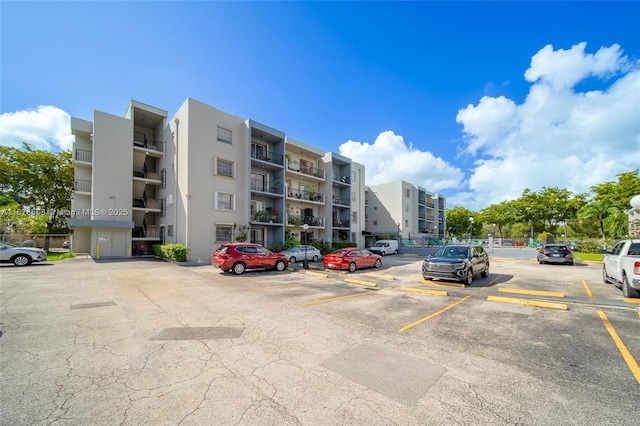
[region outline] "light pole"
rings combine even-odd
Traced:
[[[308,236],[307,231],[309,227],[309,225],[305,223],[303,226],[304,236],[305,234],[304,243],[305,245],[304,252],[303,269],[309,269],[308,265],[307,252],[307,244]]]
[[[438,232],[438,225],[436,224],[435,223],[433,227],[434,229],[434,242],[437,246],[438,244],[439,235]]]
[[[470,223],[469,230],[469,242],[471,242],[473,225],[474,219],[475,218],[471,217],[469,219]]]

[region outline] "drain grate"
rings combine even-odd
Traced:
[[[116,302],[111,301],[107,301],[109,302],[88,303],[84,304],[72,304],[70,308],[72,309],[70,310],[93,308],[111,306],[117,306]]]
[[[322,365],[347,378],[403,404],[415,404],[440,378],[447,370],[439,365],[428,363],[421,359],[413,357],[379,346],[371,344],[363,344],[341,353],[325,361]]]
[[[243,327],[174,327],[172,328],[166,328],[156,335],[149,339],[152,340],[204,340],[228,338],[236,338],[240,337],[244,329]]]

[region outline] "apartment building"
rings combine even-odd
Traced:
[[[75,191],[72,203],[72,216],[67,223],[73,230],[73,249],[77,252],[87,252],[96,257],[122,257],[151,254],[151,245],[161,243],[181,243],[191,248],[189,260],[208,263],[213,250],[222,242],[246,240],[269,246],[281,246],[286,238],[299,238],[301,242],[317,240],[353,241],[363,246],[365,194],[364,166],[336,153],[328,153],[287,137],[284,132],[254,121],[229,114],[189,97],[170,120],[166,111],[132,100],[123,118],[98,111],[94,112],[93,122],[72,118],[71,125],[74,136]]]
[[[429,241],[442,239],[446,234],[446,197],[427,191],[423,188],[402,180],[382,184],[369,186],[366,191],[366,205],[365,209],[366,219],[365,227],[368,235],[375,236],[383,234],[387,234],[394,238],[421,240]]]

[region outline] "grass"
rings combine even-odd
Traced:
[[[601,253],[583,253],[578,252],[574,253],[574,258],[584,261],[603,261],[605,255]]]
[[[47,261],[55,261],[64,259],[68,258],[72,258],[76,256],[75,253],[69,252],[63,252],[65,253],[59,252],[53,252],[51,253],[47,253]]]

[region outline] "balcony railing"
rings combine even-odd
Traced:
[[[251,179],[251,190],[256,191],[266,192],[276,194],[282,194],[282,185],[276,184],[269,185],[261,179]]]
[[[287,224],[291,226],[297,227],[301,227],[306,224],[312,227],[324,227],[324,217],[307,216],[303,217],[298,215],[287,215]]]
[[[350,199],[349,197],[333,196],[332,201],[334,205],[343,205],[348,206],[350,203]]]
[[[145,226],[141,226],[133,228],[132,233],[132,238],[139,238],[160,239],[160,230],[159,226],[155,225],[147,225]]]
[[[155,151],[163,152],[163,147],[164,145],[162,141],[148,141],[145,133],[139,132],[134,132],[134,138],[133,143],[135,147],[137,147]]]
[[[152,171],[148,170],[144,167],[133,167],[133,177],[137,177],[142,178],[154,180],[161,180],[160,173],[156,171]]]
[[[92,182],[88,180],[75,179],[75,181],[74,185],[75,191],[82,192],[91,192],[91,188]]]
[[[324,203],[325,199],[325,194],[314,192],[306,191],[302,191],[299,189],[291,189],[290,187],[290,191],[287,195],[287,199],[296,199],[317,202]]]
[[[349,225],[348,221],[344,221],[339,219],[334,219],[333,222],[333,227],[342,228],[348,228],[349,226]]]
[[[278,154],[272,151],[260,150],[252,150],[251,154],[251,158],[262,161],[275,164],[282,166],[284,162],[284,157],[282,154]]]
[[[161,200],[157,199],[150,199],[138,198],[134,198],[132,201],[132,207],[135,208],[158,209],[159,211],[161,208]]]
[[[90,150],[76,149],[75,152],[75,160],[78,161],[86,162],[91,163],[92,161],[92,151]]]
[[[311,166],[306,163],[302,164],[296,161],[289,161],[287,164],[287,168],[288,170],[307,175],[316,177],[324,180],[325,176],[325,170],[321,169]]]
[[[255,211],[251,210],[251,216],[252,222],[269,223],[281,223],[280,218],[278,212],[268,211],[263,210],[259,211]]]

